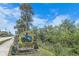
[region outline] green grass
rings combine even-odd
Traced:
[[[41,50],[37,53],[40,55],[49,56],[54,56],[54,54],[50,51],[46,49],[40,48],[38,49]]]
[[[7,41],[8,41],[12,38],[7,39],[2,41],[0,41],[0,45],[1,45]]]
[[[54,56],[54,54],[48,50],[40,47],[37,51],[24,52],[19,52],[15,55],[22,56]],[[11,56],[11,49],[8,55]]]

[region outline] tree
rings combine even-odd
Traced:
[[[21,13],[21,18],[20,19],[16,21],[16,25],[15,28],[17,28],[18,32],[18,33],[22,33],[21,32],[30,30],[31,24],[32,26],[32,20],[33,22],[32,17],[33,13],[32,12],[32,8],[29,4],[23,3],[23,5],[22,3],[20,7]]]
[[[60,26],[61,29],[66,31],[67,30],[71,31],[72,33],[74,31],[76,27],[75,27],[74,23],[75,22],[68,19],[64,19],[66,20],[62,21],[62,24]]]
[[[22,19],[25,26],[26,26],[26,30],[29,30],[31,25],[33,24],[30,22],[34,21],[32,19],[33,11],[32,13],[32,8],[29,4],[23,3],[23,5],[22,3],[20,7],[21,13],[21,19]]]
[[[62,44],[67,45],[69,46],[67,47],[72,46],[73,42],[72,42],[74,39],[74,33],[76,28],[74,24],[74,21],[73,21],[66,19],[63,21],[62,20],[62,24],[61,24],[59,29],[61,34],[60,33],[61,37],[60,35],[62,42]]]

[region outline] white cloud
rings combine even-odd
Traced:
[[[13,9],[6,8],[0,7],[0,14],[6,16],[8,16],[9,18],[9,16],[17,18],[20,16],[20,12],[19,7],[17,7]]]
[[[76,20],[75,22],[76,26],[79,22],[79,20]]]
[[[18,12],[20,12],[18,7],[13,9],[5,8],[4,8],[0,6],[0,28],[1,30],[5,30],[6,27],[7,30],[5,31],[11,31],[14,35],[15,33],[14,27],[15,23],[10,20],[15,20],[15,22],[18,18],[19,20],[20,13]],[[9,18],[11,19],[8,19]]]
[[[8,26],[7,30],[9,31],[13,34],[15,34],[15,29],[14,28],[15,24],[14,23],[10,23],[6,25]]]
[[[6,20],[2,20],[1,19],[2,23],[0,23],[0,30],[4,31],[6,31],[4,30],[9,31],[13,34],[15,34],[15,29],[14,28],[15,24],[14,23],[10,23],[10,22]]]
[[[63,22],[61,21],[64,21],[66,19],[70,19],[69,15],[60,15],[58,16],[57,16],[52,20],[51,25],[55,26],[56,25],[57,26]]]
[[[49,25],[47,24],[55,26],[56,25],[57,26],[61,24],[63,20],[64,21],[66,19],[70,19],[70,16],[68,15],[58,15],[60,16],[56,16],[49,24],[48,19],[40,18],[37,16],[33,16],[33,21],[34,19],[33,24],[34,26],[43,27],[46,25]]]
[[[17,19],[20,17],[20,11],[19,7],[15,8],[14,8],[12,12],[11,12],[13,16]]]
[[[40,18],[36,16],[33,16],[33,25],[36,26],[41,27],[45,26],[47,21],[49,20],[47,19]]]
[[[0,25],[5,24],[8,22],[6,19],[0,18]]]
[[[79,23],[79,19],[75,20],[75,25],[76,27]]]

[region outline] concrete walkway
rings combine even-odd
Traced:
[[[14,40],[14,38],[12,38],[12,39],[6,42],[1,45],[0,46],[0,56],[8,56],[8,53],[11,46]]]

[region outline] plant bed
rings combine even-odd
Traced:
[[[0,45],[1,45],[6,42],[10,40],[12,38],[7,39],[2,41],[0,41]]]

